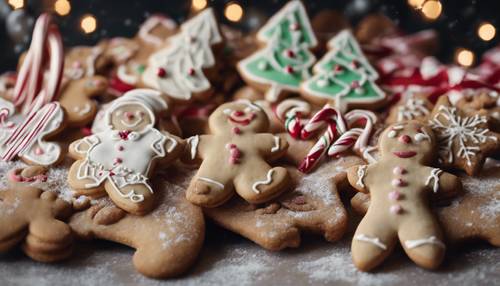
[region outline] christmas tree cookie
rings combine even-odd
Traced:
[[[315,57],[310,51],[317,43],[304,7],[300,1],[291,1],[286,5],[265,24],[257,33],[257,41],[265,43],[265,47],[239,62],[237,66],[239,73],[248,84],[260,90],[266,92],[266,100],[274,102],[287,93],[294,92],[299,92],[300,83],[304,80],[310,77],[310,69],[315,61]]]
[[[377,108],[386,101],[386,95],[374,82],[378,77],[377,73],[365,58],[357,42],[353,36],[349,31],[344,30],[329,41],[328,45],[330,50],[313,68],[315,75],[301,84],[301,89],[303,96],[313,102],[321,105],[330,102],[334,102],[336,107],[344,110],[352,107],[371,108],[369,109]]]
[[[150,56],[147,67],[142,77],[144,84],[161,91],[177,101],[189,101],[193,99],[201,99],[205,98],[211,94],[212,88],[209,78],[206,74],[208,69],[213,69],[216,63],[216,59],[212,50],[213,46],[222,42],[222,37],[219,31],[215,17],[211,9],[206,9],[182,25],[179,33],[172,37],[165,48],[161,49]]]

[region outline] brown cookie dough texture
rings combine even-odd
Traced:
[[[164,278],[177,276],[185,272],[195,261],[203,245],[205,230],[204,220],[202,211],[185,200],[183,189],[162,179],[154,181],[158,195],[156,199],[157,207],[151,212],[143,216],[127,214],[118,208],[107,198],[98,199],[98,202],[86,210],[73,215],[70,220],[70,224],[77,236],[86,239],[100,239],[112,241],[129,246],[136,249],[133,259],[133,264],[137,271],[146,276],[154,278]]]
[[[426,167],[433,162],[437,144],[432,130],[418,121],[409,121],[391,125],[382,133],[379,139],[380,156],[378,162],[368,165],[357,166],[349,169],[348,174],[349,183],[358,191],[370,194],[372,201],[365,216],[357,227],[352,243],[352,255],[355,266],[360,270],[369,271],[378,265],[391,253],[399,239],[404,250],[411,259],[421,267],[433,269],[440,265],[444,257],[445,249],[442,232],[437,220],[428,205],[428,198],[431,193],[439,193],[445,196],[450,196],[461,189],[461,184],[458,178],[437,168]]]
[[[24,169],[13,169],[7,174],[8,188],[0,192],[0,251],[5,252],[16,247],[20,242],[24,252],[33,259],[42,262],[55,262],[66,258],[71,255],[73,247],[73,241],[71,229],[66,223],[60,220],[68,217],[72,212],[71,204],[59,198],[56,192],[44,191],[34,185],[46,180],[45,169],[38,167],[28,167]]]
[[[307,175],[302,174],[292,167],[288,167],[293,188],[272,201],[261,205],[251,205],[239,198],[235,198],[223,206],[216,208],[204,208],[204,213],[218,224],[247,238],[267,249],[275,251],[290,247],[297,247],[301,244],[301,232],[309,232],[323,235],[325,239],[331,242],[339,240],[345,232],[347,227],[348,217],[337,191],[337,185],[346,179],[345,171],[348,167],[362,163],[362,160],[354,156],[346,156],[324,164],[312,173]]]
[[[162,132],[155,128],[156,114],[168,109],[168,105],[162,98],[159,92],[147,89],[136,89],[128,92],[118,99],[114,101],[106,111],[105,118],[105,127],[103,131],[83,138],[72,143],[69,148],[70,155],[77,160],[71,167],[68,174],[68,183],[77,195],[84,195],[92,197],[98,197],[107,193],[113,202],[125,211],[138,215],[145,214],[152,209],[155,199],[155,193],[149,184],[149,176],[153,174],[156,165],[166,166],[178,158],[184,148],[183,142],[178,138],[166,132]]]
[[[220,105],[209,117],[209,127],[212,134],[195,136],[188,139],[187,161],[202,160],[201,166],[191,182],[186,192],[186,197],[190,202],[205,207],[216,207],[230,199],[235,191],[248,202],[256,204],[265,202],[277,196],[288,188],[289,182],[287,169],[280,167],[271,167],[267,162],[281,157],[285,154],[289,144],[278,136],[268,133],[269,121],[262,108],[249,101],[236,101]]]

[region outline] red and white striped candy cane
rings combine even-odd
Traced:
[[[306,102],[301,100],[293,99],[288,99],[279,103],[274,110],[277,118],[284,122],[286,131],[294,138],[298,139],[304,126],[308,120],[302,117],[309,115],[311,111],[310,105]]]
[[[25,115],[42,107],[43,105],[56,99],[58,92],[62,76],[64,61],[62,40],[59,32],[57,26],[53,23],[49,14],[43,14],[37,19],[34,30],[31,45],[19,70],[18,76],[14,90],[14,103],[16,107],[21,107],[21,113]],[[48,70],[47,77],[44,73]]]

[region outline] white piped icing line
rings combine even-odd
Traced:
[[[443,171],[438,168],[433,168],[430,173],[427,179],[426,180],[425,185],[428,186],[432,183],[432,188],[434,193],[436,193],[439,189],[439,176],[441,175]]]
[[[79,115],[83,115],[88,114],[91,110],[91,105],[89,103],[85,103],[85,105],[83,107],[79,106],[75,106],[73,110],[75,112]]]
[[[271,152],[274,152],[279,151],[280,147],[280,138],[278,136],[274,136],[274,145],[271,149]]]
[[[267,185],[271,183],[272,181],[272,174],[274,173],[274,169],[270,169],[268,172],[265,180],[255,182],[252,186],[252,189],[255,193],[260,194],[261,191],[257,189],[258,186],[263,185]]]
[[[357,172],[358,178],[356,185],[360,186],[362,188],[366,187],[365,186],[364,182],[364,178],[366,175],[367,165],[360,165],[362,166],[358,166]]]
[[[452,164],[455,156],[465,159],[468,167],[472,165],[472,159],[480,150],[479,144],[484,143],[489,140],[497,141],[496,136],[488,136],[489,129],[479,125],[487,124],[487,117],[478,115],[470,117],[463,117],[458,115],[456,107],[448,107],[441,104],[439,111],[429,123],[431,127],[435,132],[440,143],[439,150],[441,158]],[[455,155],[453,152],[453,147],[455,141],[458,149]]]
[[[224,184],[221,183],[215,180],[209,178],[203,177],[198,177],[198,180],[202,181],[207,182],[214,185],[218,187],[222,190],[225,188]]]
[[[410,98],[404,103],[405,104],[398,107],[397,118],[397,122],[401,122],[403,121],[415,119],[415,118],[424,116],[429,115],[430,111],[425,105],[425,101],[421,99],[417,98]]]
[[[190,147],[190,153],[191,159],[194,159],[196,157],[198,144],[199,144],[199,135],[194,135],[196,136],[192,136],[187,139],[187,142]]]
[[[371,237],[364,234],[359,234],[354,237],[355,240],[369,243],[374,245],[383,250],[387,250],[387,247],[379,238],[375,237]]]
[[[138,78],[136,75],[128,73],[126,65],[122,64],[117,69],[117,77],[122,81],[130,85],[136,85],[138,82]]]
[[[153,29],[159,26],[163,26],[169,30],[173,30],[177,27],[176,23],[172,20],[161,16],[153,16],[148,18],[144,24],[140,28],[138,35],[142,40],[146,42],[157,46],[163,44],[164,40],[152,34]]]
[[[446,247],[444,243],[434,236],[430,236],[429,238],[420,239],[412,240],[406,240],[405,243],[404,241],[406,248],[411,249],[422,246],[428,244],[433,244],[438,246],[444,248]]]

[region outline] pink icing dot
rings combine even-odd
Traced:
[[[393,170],[393,173],[396,175],[402,175],[407,173],[407,170],[404,168],[400,166],[396,166]]]
[[[401,206],[399,205],[392,205],[390,208],[390,212],[394,214],[400,214],[402,211],[403,210]]]
[[[40,147],[38,147],[35,149],[35,153],[36,155],[40,155],[44,154],[43,148],[42,150]]]
[[[391,200],[396,201],[400,199],[400,192],[398,191],[392,191],[388,194],[388,198]]]
[[[122,159],[120,158],[115,158],[114,160],[115,164],[119,164],[122,163]]]
[[[240,134],[241,132],[241,130],[237,127],[233,127],[232,132],[235,134]]]
[[[401,179],[393,179],[391,183],[393,185],[391,186],[398,187],[403,187],[408,185],[409,184],[405,181]]]
[[[120,145],[118,146],[117,147],[118,152],[119,151],[123,151],[124,149],[124,147]]]

